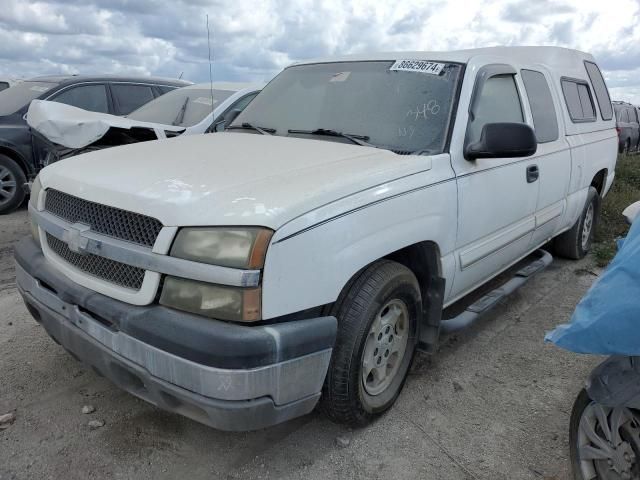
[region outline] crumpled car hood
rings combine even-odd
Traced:
[[[137,128],[146,128],[155,132],[157,138],[165,138],[165,131],[180,132],[185,131],[184,127],[179,127],[154,123],[137,121],[126,118],[108,114],[92,112],[57,102],[41,100],[33,100],[29,107],[26,120],[30,127],[55,144],[70,148],[77,149],[85,147],[99,140],[112,128],[128,129]]]

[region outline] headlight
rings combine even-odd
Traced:
[[[213,318],[224,320],[248,322],[261,320],[261,308],[260,304],[261,288],[255,288],[250,289],[221,286],[185,279],[173,277],[166,277],[160,299],[161,304],[170,307]]]
[[[228,267],[244,269],[259,269],[263,267],[267,248],[273,232],[269,229],[253,227],[241,228],[243,227],[219,228],[183,228],[179,232],[170,253],[172,256],[194,261]]]
[[[208,264],[239,269],[263,269],[267,250],[273,231],[265,228],[255,227],[195,227],[181,229],[176,238],[170,252],[171,256]],[[212,284],[180,278],[168,276],[164,282],[160,299],[160,304],[173,308],[217,319],[246,322],[261,320],[261,288],[239,288]]]
[[[42,188],[40,181],[39,176],[37,176],[32,185],[30,194],[29,203],[33,208],[37,208],[39,196]],[[40,244],[39,230],[38,226],[33,217],[29,215],[31,233],[35,241]]]

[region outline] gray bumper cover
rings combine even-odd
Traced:
[[[227,369],[198,364],[152,346],[122,332],[104,325],[77,305],[65,302],[52,291],[31,275],[18,263],[15,267],[18,287],[31,313],[44,327],[49,335],[80,360],[90,365],[121,388],[161,408],[179,413],[202,423],[224,430],[244,431],[267,427],[310,412],[318,401],[331,355],[331,347],[296,358],[248,369]]]

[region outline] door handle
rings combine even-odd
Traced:
[[[529,165],[526,170],[526,175],[527,183],[532,183],[538,180],[539,176],[539,169],[537,165]]]

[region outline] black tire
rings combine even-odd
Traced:
[[[584,208],[580,216],[574,226],[569,230],[558,236],[554,241],[554,250],[557,255],[570,259],[578,260],[584,257],[589,251],[593,242],[595,231],[598,221],[600,210],[600,197],[597,191],[594,187],[590,187],[588,193]],[[585,228],[585,222],[590,208],[593,208],[591,224],[587,241],[583,244],[583,231]]]
[[[0,214],[6,214],[18,208],[24,201],[26,194],[24,187],[26,180],[25,174],[17,163],[7,156],[0,154]]]
[[[570,455],[570,461],[574,480],[584,480],[580,467],[580,460],[578,452],[578,435],[580,422],[583,413],[586,408],[592,401],[589,397],[585,389],[582,389],[575,401],[571,413],[569,429]]]
[[[418,329],[422,316],[422,302],[419,284],[414,274],[406,267],[396,262],[381,260],[364,269],[356,279],[348,286],[334,306],[332,313],[338,318],[338,333],[319,407],[334,421],[352,426],[363,426],[390,408],[394,403],[404,384],[414,356],[418,339]],[[404,330],[408,336],[402,357],[399,353],[396,358],[397,365],[391,369],[387,386],[381,392],[371,395],[363,375],[363,360],[366,347],[372,348],[381,338],[369,331],[376,320],[390,310],[387,305],[406,306]],[[395,332],[383,324],[378,334],[386,333],[391,338]],[[382,355],[389,355],[389,349],[383,354],[381,349],[377,362],[379,366]],[[383,362],[385,373],[389,365],[386,358]],[[389,364],[394,353],[389,358]]]

